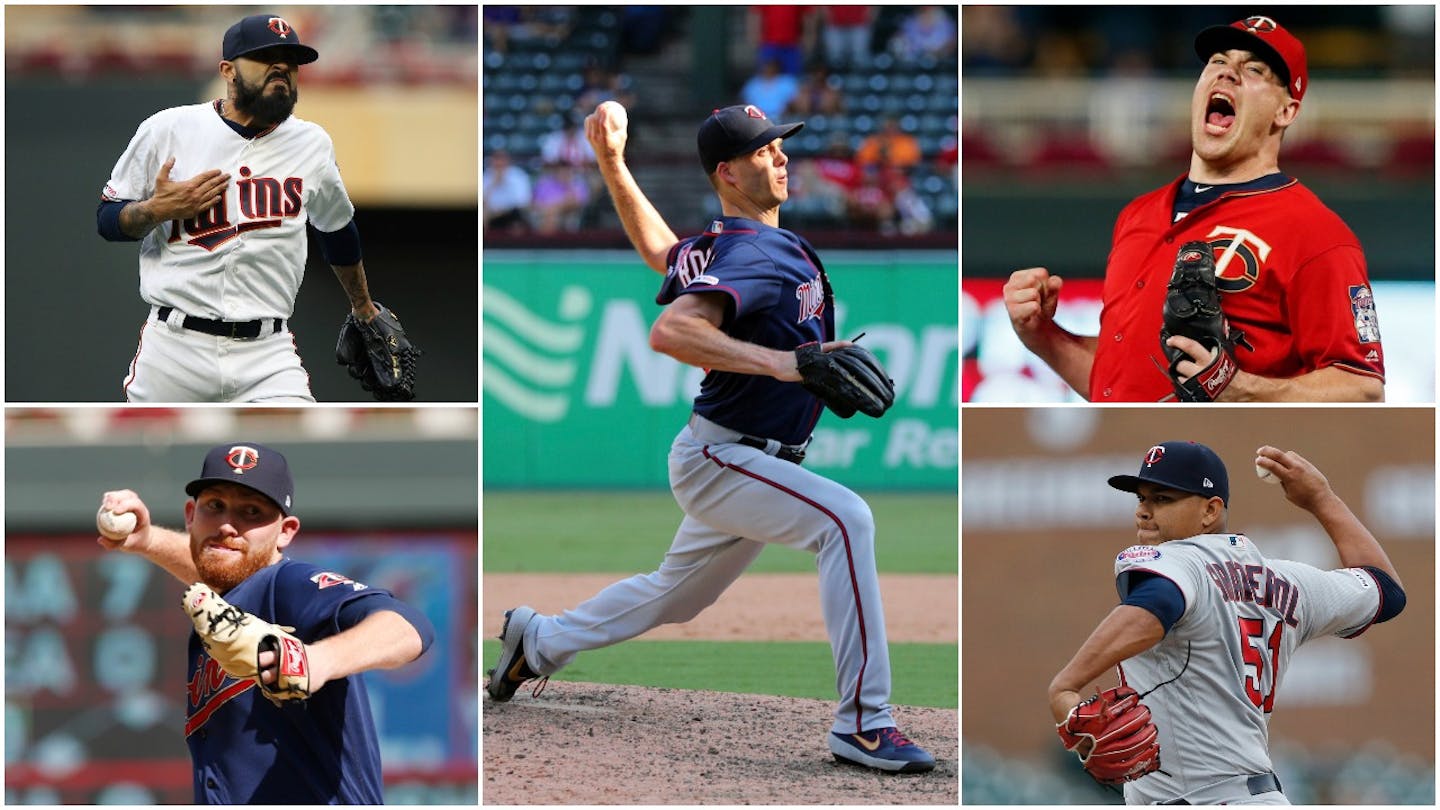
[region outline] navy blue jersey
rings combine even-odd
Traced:
[[[731,338],[789,352],[804,343],[834,340],[834,305],[829,283],[818,256],[807,242],[791,232],[746,218],[724,217],[712,223],[703,234],[679,241],[667,255],[667,274],[655,301],[667,305],[682,295],[696,293],[723,293],[730,299],[721,328]],[[822,403],[797,383],[783,382],[768,376],[708,371],[693,406],[696,413],[731,430],[795,445],[808,439],[823,409]]]
[[[279,708],[264,697],[253,679],[236,680],[226,674],[202,647],[196,633],[189,636],[186,737],[194,767],[194,795],[197,804],[271,803],[276,804],[382,804],[381,758],[364,682],[358,674],[326,683],[307,700],[290,702]],[[253,574],[223,596],[229,603],[266,621],[295,627],[294,634],[307,644],[346,630],[339,617],[342,607],[359,600],[387,610],[396,600],[388,591],[373,588],[309,564],[286,558]],[[356,610],[346,610],[353,623]]]

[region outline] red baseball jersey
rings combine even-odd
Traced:
[[[1090,379],[1089,399],[1096,402],[1158,401],[1173,393],[1159,339],[1166,288],[1179,246],[1190,240],[1207,240],[1214,250],[1223,309],[1232,327],[1242,330],[1253,351],[1238,346],[1234,355],[1241,370],[1269,378],[1289,378],[1330,366],[1384,380],[1383,350],[1363,253],[1358,239],[1336,214],[1295,179],[1264,191],[1233,191],[1197,208],[1177,222],[1171,222],[1175,196],[1183,178],[1132,201],[1117,218],[1105,275],[1098,347]]]

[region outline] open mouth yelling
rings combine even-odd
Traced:
[[[1228,131],[1234,123],[1236,115],[1233,100],[1224,94],[1217,92],[1210,95],[1205,112],[1205,129],[1208,134],[1215,135],[1221,135]]]

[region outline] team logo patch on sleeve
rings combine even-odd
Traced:
[[[365,590],[367,586],[342,575],[330,572],[321,572],[310,577],[310,581],[316,584],[318,590],[322,590],[339,585],[348,585],[355,591]]]
[[[1151,562],[1161,558],[1161,550],[1153,546],[1137,545],[1126,549],[1116,556],[1116,565],[1130,565],[1147,562]]]
[[[1348,288],[1353,317],[1358,339],[1362,343],[1377,343],[1381,340],[1373,297],[1373,293],[1367,285],[1353,285]]]

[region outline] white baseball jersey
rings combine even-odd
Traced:
[[[1208,534],[1151,546],[1132,546],[1116,558],[1117,587],[1124,597],[1131,572],[1149,572],[1163,576],[1179,587],[1185,601],[1184,611],[1159,644],[1120,664],[1122,681],[1142,694],[1164,683],[1142,700],[1150,708],[1159,733],[1161,770],[1124,786],[1127,804],[1144,804],[1175,799],[1235,776],[1272,772],[1268,749],[1268,721],[1273,708],[1285,702],[1280,692],[1294,649],[1311,639],[1331,635],[1353,638],[1375,620],[1381,605],[1380,587],[1371,573],[1358,568],[1324,571],[1299,562],[1266,559],[1247,537],[1235,534]]]
[[[303,276],[307,252],[306,221],[324,233],[341,229],[353,218],[354,208],[341,180],[331,139],[320,126],[291,116],[271,130],[249,139],[239,135],[220,116],[216,101],[162,110],[143,122],[116,166],[102,194],[106,200],[142,200],[154,195],[156,175],[167,158],[176,157],[169,178],[181,182],[209,169],[219,169],[232,175],[222,202],[191,220],[162,223],[143,238],[140,253],[140,287],[142,299],[153,305],[173,307],[186,314],[212,320],[235,321],[290,317]]]

